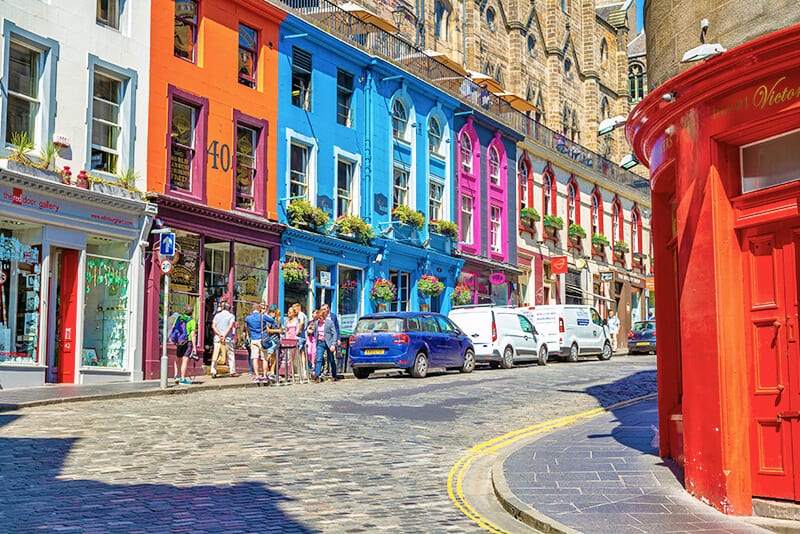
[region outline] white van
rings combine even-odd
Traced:
[[[595,355],[601,360],[609,360],[612,356],[612,350],[609,332],[605,321],[594,308],[584,305],[541,305],[520,309],[523,313],[533,321],[537,329],[542,332],[546,339],[553,339],[557,337],[560,356],[572,362],[577,361],[580,356]]]
[[[497,307],[489,305],[454,307],[447,316],[471,338],[475,351],[476,363],[488,363],[493,367],[511,368],[515,363],[525,361],[535,361],[542,365],[546,364],[551,351],[541,336],[537,335],[536,329],[530,320],[513,308]]]

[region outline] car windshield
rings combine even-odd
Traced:
[[[402,318],[394,317],[382,317],[378,318],[362,318],[357,323],[354,331],[356,334],[363,333],[385,332],[398,333],[403,331],[404,320]]]
[[[639,322],[635,323],[632,330],[637,332],[644,331],[655,330],[655,322]]]

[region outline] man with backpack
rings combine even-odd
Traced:
[[[176,344],[176,359],[174,363],[175,374],[174,379],[175,383],[187,385],[192,384],[192,381],[186,378],[186,373],[189,358],[193,357],[197,358],[196,347],[196,320],[192,317],[194,309],[191,305],[186,305],[182,314],[175,320],[169,340]],[[180,370],[180,376],[178,362],[181,359]]]

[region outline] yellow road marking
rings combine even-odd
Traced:
[[[468,453],[459,459],[451,469],[448,476],[448,495],[457,508],[480,527],[495,534],[511,534],[494,524],[473,508],[464,495],[463,490],[463,479],[470,466],[481,457],[498,454],[501,450],[523,439],[592,418],[604,413],[630,405],[638,402],[655,398],[656,394],[648,395],[616,403],[605,408],[597,408],[580,413],[543,422],[510,432],[479,444],[471,448]]]

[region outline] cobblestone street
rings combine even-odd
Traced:
[[[467,376],[453,371],[415,380],[396,374],[317,385],[231,389],[193,394],[97,401],[27,409],[0,415],[0,445],[3,451],[0,523],[5,531],[57,530],[87,532],[202,532],[207,531],[326,532],[477,532],[481,529],[454,506],[447,494],[447,476],[456,461],[473,445],[524,426],[655,392],[655,356],[618,356],[607,362],[588,360],[575,364],[553,363],[545,367],[527,366],[505,371],[481,369]]]

